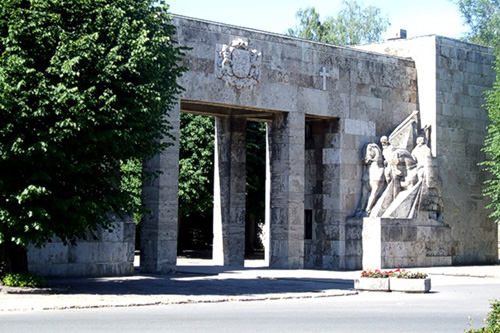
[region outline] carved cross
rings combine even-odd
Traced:
[[[320,71],[319,74],[322,78],[322,90],[326,90],[326,78],[329,77],[330,77],[330,73],[327,72],[325,67],[323,66]]]

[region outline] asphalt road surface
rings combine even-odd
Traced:
[[[240,302],[232,302],[133,307],[0,313],[0,332],[34,332],[38,333],[49,332],[121,332],[268,332],[462,332],[470,328],[469,317],[473,319],[472,325],[477,329],[483,325],[482,321],[489,309],[489,300],[493,298],[500,299],[500,279],[475,279],[457,278],[455,284],[439,286],[429,294],[411,294],[366,292],[351,296],[305,299],[298,299]]]

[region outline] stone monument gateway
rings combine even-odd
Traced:
[[[351,47],[342,47],[174,15],[178,44],[189,47],[182,64],[190,68],[179,82],[185,88],[176,107],[169,114],[174,136],[179,136],[179,114],[183,112],[216,117],[213,260],[216,265],[243,266],[245,237],[245,130],[247,121],[265,122],[267,127],[265,253],[266,264],[274,268],[347,270],[377,268],[448,265],[491,264],[498,262],[497,227],[484,209],[487,202],[481,194],[485,174],[476,164],[485,158],[481,151],[488,122],[487,112],[482,108],[484,91],[491,88],[495,78],[493,49],[438,36],[391,40],[384,43]],[[162,154],[147,162],[144,167],[163,172],[155,181],[144,185],[144,204],[153,212],[141,222],[141,271],[159,273],[175,270],[177,257],[178,173],[179,149],[177,142]],[[130,250],[133,244],[119,247],[129,255],[115,256],[109,262],[100,262],[102,271],[88,270],[80,274],[131,274]],[[73,265],[67,255],[55,256],[53,247],[47,255],[32,249],[30,265],[44,275],[50,274],[50,265]],[[106,270],[106,265],[115,265],[115,270]],[[72,269],[65,269],[63,274],[72,275]]]

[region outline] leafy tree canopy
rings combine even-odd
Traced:
[[[215,126],[213,117],[205,116],[199,116],[191,114],[181,114],[180,136],[179,185],[179,213],[180,217],[189,216],[193,213],[197,213],[208,217],[213,209],[213,180],[214,168],[213,164],[214,158],[214,140]]]
[[[251,215],[255,217],[257,221],[264,221],[265,203],[265,192],[266,154],[266,123],[262,122],[247,122],[246,143],[246,191],[247,195],[246,200],[246,209],[247,215]]]
[[[482,164],[493,177],[485,182],[486,187],[484,191],[484,194],[491,198],[491,202],[488,206],[488,208],[492,209],[491,217],[494,217],[498,224],[500,220],[500,61],[498,61],[496,67],[497,78],[493,88],[488,94],[486,100],[486,106],[491,123],[488,126],[488,132],[483,150],[488,154],[488,160],[482,163]]]
[[[185,69],[177,65],[183,53],[172,38],[176,28],[171,24],[167,5],[162,1],[136,0],[3,0],[0,10],[0,144],[0,243],[13,241],[22,245],[32,242],[39,246],[55,235],[66,241],[72,241],[100,225],[107,225],[109,213],[133,213],[138,206],[133,201],[137,194],[124,185],[137,170],[132,163],[152,157],[167,146],[169,126],[165,116],[181,89],[175,81]]]
[[[456,3],[461,13],[465,23],[470,29],[465,38],[467,41],[494,47],[496,52],[497,57],[500,56],[500,0],[455,0]]]
[[[298,26],[294,29],[289,29],[287,34],[291,36],[299,37],[311,40],[339,45],[356,45],[366,43],[377,42],[382,40],[382,35],[390,25],[390,23],[387,17],[383,17],[379,8],[372,6],[364,7],[355,0],[343,0],[341,9],[338,13],[336,17],[328,17],[322,22],[314,7],[310,7],[304,10],[300,8],[295,17],[299,20]]]

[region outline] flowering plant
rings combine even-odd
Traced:
[[[421,272],[417,272],[413,273],[408,271],[402,270],[396,275],[397,278],[408,279],[424,279],[428,277],[428,275],[424,273]]]
[[[381,271],[377,269],[373,271],[371,270],[363,271],[362,270],[361,277],[378,278],[386,278],[390,277],[390,274],[394,272],[390,271]]]
[[[387,271],[381,271],[377,269],[375,270],[365,270],[361,272],[361,277],[377,278],[386,278],[393,277],[407,279],[425,279],[428,275],[424,273],[419,272],[413,273],[404,269],[399,269]]]

